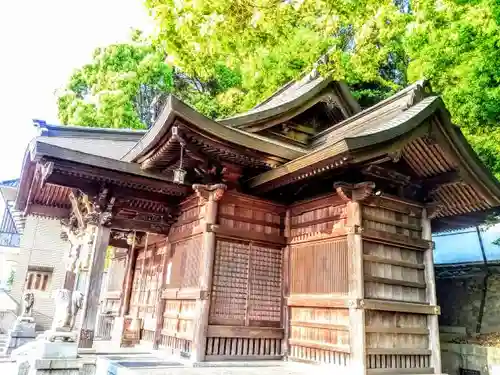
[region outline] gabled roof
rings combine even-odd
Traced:
[[[36,138],[37,142],[44,143],[81,152],[100,156],[118,160],[130,150],[146,132],[145,130],[114,129],[110,128],[96,128],[76,126],[56,125],[52,125],[40,120],[34,120],[34,124],[39,130],[40,136]]]
[[[127,161],[138,161],[147,154],[162,141],[176,120],[181,120],[203,132],[208,136],[215,137],[238,146],[260,151],[269,155],[278,157],[290,160],[306,153],[306,150],[283,142],[268,139],[264,137],[237,129],[225,126],[219,122],[213,121],[199,113],[175,97],[170,95],[164,109],[158,119],[153,126],[136,145],[132,147],[122,160]]]
[[[353,115],[361,110],[359,105],[351,94],[345,83],[338,81],[333,81],[329,78],[320,76],[315,70],[298,81],[293,81],[283,87],[272,96],[249,111],[227,118],[218,120],[221,124],[242,129],[247,129],[259,124],[259,131],[285,121],[303,112],[327,96],[333,96],[340,105],[346,117]]]
[[[76,186],[80,179],[86,179],[86,183],[116,183],[119,188],[159,194],[178,196],[187,193],[189,186],[173,184],[170,171],[178,165],[179,151],[185,149],[187,161],[183,168],[195,170],[208,159],[227,165],[237,165],[249,178],[246,186],[254,194],[277,189],[349,165],[359,169],[371,160],[392,159],[391,153],[396,152],[418,181],[442,179],[451,175],[460,175],[458,179],[441,184],[432,194],[439,209],[435,215],[439,220],[434,228],[440,230],[463,224],[446,224],[449,217],[468,217],[477,221],[476,213],[496,210],[500,205],[500,185],[478,159],[457,127],[450,122],[450,117],[441,99],[433,95],[425,82],[418,82],[370,108],[360,112],[344,84],[316,76],[309,76],[300,81],[289,84],[267,100],[246,113],[219,121],[210,120],[173,96],[169,97],[161,114],[152,128],[146,131],[89,128],[51,125],[37,121],[42,134],[33,141],[26,155],[16,206],[23,211],[33,199],[38,202],[52,202],[49,198],[55,194],[51,189],[56,185],[67,186],[67,178]],[[311,141],[303,147],[255,133],[256,129],[271,126],[301,113],[322,99],[326,95],[336,95],[336,100],[342,101],[346,119],[311,137]],[[32,180],[40,178],[40,161],[52,163],[58,169],[48,181],[51,187],[31,189]],[[61,193],[60,198],[65,200],[66,195]],[[238,171],[231,171],[232,175],[238,175]],[[77,168],[83,172],[75,175]]]

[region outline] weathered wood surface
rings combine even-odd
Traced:
[[[351,351],[350,345],[348,300],[349,290],[349,262],[348,245],[346,236],[347,212],[345,204],[335,193],[295,204],[290,207],[290,228],[287,234],[287,240],[290,253],[288,277],[289,291],[287,299],[289,326],[287,336],[288,358],[299,361],[321,363],[344,367],[348,365]]]
[[[430,316],[437,316],[438,311],[435,306],[435,302],[430,304],[426,294],[429,287],[426,277],[428,264],[425,260],[425,254],[431,246],[430,237],[423,236],[426,229],[422,223],[422,218],[425,214],[421,206],[413,203],[395,198],[381,197],[363,204],[363,250],[364,298],[366,342],[366,366],[368,374],[387,371],[387,373],[419,373],[423,371],[432,372],[429,329],[427,322]]]
[[[82,310],[82,323],[79,336],[79,342],[78,346],[81,348],[92,348],[94,337],[94,333],[99,305],[100,292],[104,270],[105,256],[109,241],[110,229],[105,227],[100,226],[95,228],[94,239],[92,246],[91,257],[89,272],[89,278],[85,294],[84,304]]]

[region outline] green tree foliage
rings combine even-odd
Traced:
[[[164,52],[146,40],[136,31],[128,43],[113,44],[106,47],[96,49],[91,62],[76,70],[71,76],[65,89],[59,93],[58,100],[59,119],[62,123],[86,126],[123,128],[146,128],[151,126],[161,107],[162,102],[166,94],[173,93],[209,117],[232,114],[241,99],[240,92],[232,88],[241,86],[241,74],[221,63],[214,64],[210,74],[190,76],[168,63]]]
[[[230,95],[218,94],[220,98],[226,100],[226,112],[246,110],[273,92],[280,86],[310,68],[322,55],[329,63],[321,65],[324,73],[347,81],[362,106],[369,106],[415,80],[423,78],[430,79],[434,91],[442,95],[455,123],[460,125],[482,159],[500,177],[500,131],[498,125],[500,118],[500,41],[500,6],[497,0],[256,0],[145,0],[159,26],[158,43],[183,71],[190,75],[206,79],[214,74],[215,67],[221,64],[241,74],[241,83],[233,87]]]
[[[90,63],[75,71],[69,80],[67,87],[58,97],[59,116],[61,123],[88,126],[123,128],[143,128],[150,125],[152,115],[151,104],[163,94],[171,91],[173,87],[173,70],[165,61],[164,54],[159,52],[150,44],[141,39],[137,32],[130,43],[115,44],[102,48],[97,48]]]

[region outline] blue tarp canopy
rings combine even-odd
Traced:
[[[433,240],[435,244],[434,260],[435,264],[461,263],[468,262],[482,262],[483,258],[480,245],[479,238],[476,228],[468,228],[468,229],[452,232],[433,235]],[[500,223],[488,229],[479,231],[481,236],[487,260],[490,261],[500,261],[500,247],[492,242],[500,238]]]

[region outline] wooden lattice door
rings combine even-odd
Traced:
[[[142,319],[142,324],[141,337],[143,340],[153,342],[156,328],[156,308],[159,296],[163,271],[162,268],[163,253],[159,250],[157,244],[144,249],[140,249],[137,254],[137,259],[135,263],[135,267],[132,288],[130,313],[131,315]]]

